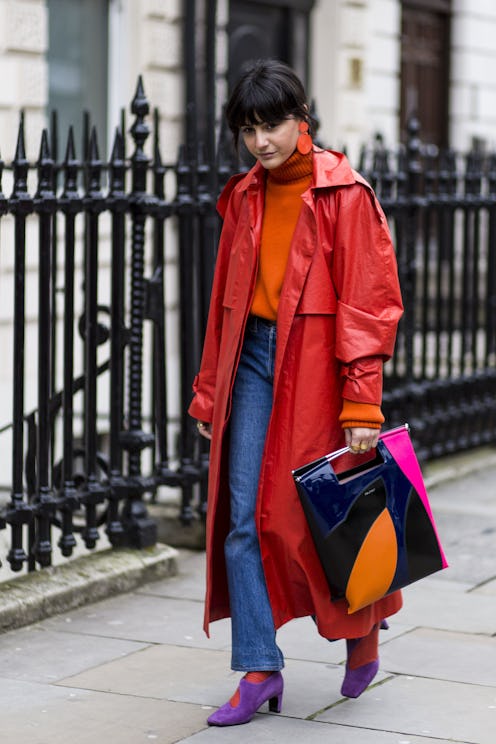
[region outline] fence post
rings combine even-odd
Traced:
[[[87,548],[94,548],[99,537],[97,522],[96,506],[104,501],[108,491],[107,487],[102,485],[98,472],[99,468],[97,448],[97,348],[100,343],[98,321],[98,228],[100,212],[105,209],[105,203],[101,189],[101,175],[102,165],[99,156],[96,131],[93,127],[91,132],[87,165],[86,191],[83,201],[85,212],[85,265],[84,280],[85,284],[84,337],[84,369],[85,373],[84,396],[84,446],[86,482],[81,495],[81,503],[85,505],[86,521],[82,534]]]
[[[115,136],[110,161],[110,179],[108,201],[112,217],[112,258],[111,281],[111,325],[110,348],[110,396],[109,405],[110,415],[109,482],[110,488],[106,531],[112,545],[120,545],[124,538],[124,530],[119,514],[119,504],[127,492],[125,479],[123,475],[123,449],[121,439],[124,423],[124,351],[127,338],[127,330],[125,326],[125,270],[126,266],[125,243],[125,212],[128,206],[128,199],[125,192],[125,175],[126,171],[123,132],[117,129]]]
[[[145,223],[147,215],[152,213],[156,205],[156,198],[145,193],[149,160],[144,151],[143,147],[150,131],[144,119],[149,112],[149,105],[144,93],[142,80],[140,76],[131,109],[136,118],[131,128],[131,134],[135,143],[135,149],[131,158],[132,180],[132,191],[130,197],[132,220],[131,289],[130,312],[129,361],[128,430],[121,435],[122,446],[128,451],[128,478],[127,497],[122,514],[127,543],[137,547],[145,547],[155,544],[157,539],[157,524],[149,516],[142,496],[145,491],[153,489],[154,485],[153,479],[143,478],[141,471],[141,454],[142,450],[153,445],[155,436],[142,430],[143,339],[143,325],[145,312],[146,286],[144,275],[144,261]]]
[[[34,555],[39,564],[44,567],[50,565],[52,552],[51,537],[51,524],[55,511],[55,502],[51,485],[50,469],[51,461],[50,445],[51,441],[50,400],[51,396],[51,344],[52,338],[51,327],[55,319],[52,313],[52,299],[51,284],[52,220],[57,207],[53,186],[54,163],[49,152],[47,131],[43,130],[38,164],[38,186],[34,201],[34,210],[39,216],[38,317],[38,415],[36,461],[36,485],[35,508],[37,527]]]
[[[173,212],[172,205],[165,200],[164,180],[167,168],[163,165],[160,149],[159,135],[160,123],[158,109],[154,110],[154,130],[153,191],[157,201],[157,207],[153,223],[153,274],[148,284],[147,318],[153,321],[152,375],[152,422],[155,435],[154,458],[155,475],[160,483],[170,486],[180,486],[180,480],[175,471],[171,469],[169,459],[168,430],[168,392],[166,358],[167,353],[166,312],[164,292],[165,276],[165,262],[164,257],[165,245],[164,222]]]
[[[11,545],[7,558],[13,571],[20,571],[27,556],[23,548],[23,524],[31,524],[33,515],[30,505],[24,499],[23,481],[24,431],[24,373],[25,337],[24,333],[25,319],[25,257],[26,217],[33,211],[33,201],[27,190],[27,177],[29,165],[25,155],[24,132],[24,118],[21,114],[15,157],[13,163],[14,183],[13,192],[9,201],[9,209],[14,214],[15,228],[14,307],[13,372],[13,434],[12,457],[12,485],[11,500],[6,510],[6,520],[11,526],[12,534]]]
[[[420,156],[420,125],[416,117],[411,117],[407,126],[408,135],[407,152],[407,172],[406,193],[408,205],[405,221],[405,268],[403,290],[406,306],[409,310],[405,318],[406,362],[406,377],[408,382],[413,382],[414,376],[414,346],[415,324],[416,272],[416,246],[418,237],[419,221],[419,210],[421,203],[422,164]]]
[[[75,225],[76,215],[82,211],[82,199],[78,192],[78,174],[80,162],[76,159],[73,130],[70,126],[65,158],[63,165],[64,177],[64,186],[59,203],[64,216],[64,313],[63,348],[64,352],[63,389],[63,455],[60,482],[59,508],[62,518],[62,533],[59,543],[63,556],[69,557],[77,543],[73,531],[73,514],[79,505],[79,499],[77,495],[74,480],[73,386],[74,370],[74,285],[75,263]]]

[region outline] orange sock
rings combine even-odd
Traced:
[[[379,624],[375,624],[367,636],[355,639],[348,639],[347,644],[347,667],[353,670],[359,667],[376,660],[378,655]]]
[[[257,684],[262,682],[270,676],[274,672],[270,671],[253,671],[245,674],[244,679],[249,682],[253,684]],[[240,697],[239,686],[230,700],[231,706],[235,708],[239,705]]]

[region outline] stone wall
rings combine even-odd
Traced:
[[[335,149],[345,146],[352,159],[356,158],[360,145],[380,130],[390,142],[394,142],[397,138],[399,95],[399,51],[400,3],[396,0],[317,0],[312,19],[312,38],[311,57],[312,63],[311,96],[315,99],[322,125],[321,140]]]
[[[479,0],[475,3],[470,0],[454,0],[453,5],[452,49],[451,66],[452,73],[451,88],[451,117],[450,126],[451,142],[455,148],[464,149],[469,147],[473,138],[479,138],[491,148],[496,147],[496,78],[494,74],[496,63],[496,5],[493,0]]]

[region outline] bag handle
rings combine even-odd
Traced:
[[[351,452],[351,448],[348,446],[346,446],[324,456],[330,462],[347,453],[347,452]],[[386,438],[391,435],[405,429],[408,431],[410,430],[409,424],[406,423],[402,425],[389,430],[387,430],[380,434],[379,440]]]

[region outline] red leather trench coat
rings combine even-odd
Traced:
[[[381,404],[383,361],[392,355],[397,324],[402,312],[396,261],[386,220],[370,186],[350,167],[345,155],[325,151],[315,153],[312,184],[302,196],[303,204],[293,237],[278,309],[273,411],[269,423],[259,485],[256,518],[266,582],[276,628],[298,616],[315,615],[319,632],[326,638],[359,637],[368,633],[374,623],[400,609],[402,601],[399,591],[349,616],[345,601],[331,602],[329,589],[314,548],[290,471],[344,444],[344,433],[338,421],[343,397],[357,402]],[[231,393],[256,280],[263,211],[265,170],[257,163],[247,175],[235,176],[227,185],[217,205],[224,222],[219,246],[201,367],[193,386],[195,394],[189,412],[195,418],[212,424],[207,521],[207,580],[204,629],[208,636],[209,622],[230,616],[223,544],[228,533],[230,514],[226,467],[226,449]]]

